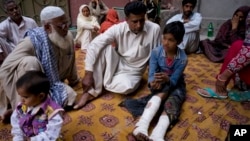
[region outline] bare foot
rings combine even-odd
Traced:
[[[11,115],[13,111],[12,109],[8,109],[3,115],[4,116],[0,118],[1,122],[7,124],[11,123],[10,122]]]
[[[73,108],[73,109],[77,109],[81,108],[87,104],[87,102],[88,102],[94,99],[95,97],[88,93],[84,93],[81,97],[79,101],[77,103]]]
[[[136,141],[150,141],[149,137],[148,136],[144,134],[139,132],[136,136],[135,134]]]

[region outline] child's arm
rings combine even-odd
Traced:
[[[174,72],[170,77],[169,81],[171,86],[176,86],[178,81],[180,77],[181,76],[182,76],[188,61],[187,59],[182,59],[182,61],[181,61],[176,65],[178,66],[174,71]]]
[[[25,141],[23,132],[22,131],[22,130],[19,125],[19,119],[18,119],[16,110],[15,109],[11,116],[11,127],[12,125],[11,133],[13,136],[13,141]]]
[[[159,89],[160,84],[158,83],[156,83],[155,78],[155,74],[158,70],[158,66],[157,55],[158,50],[156,49],[154,49],[151,54],[151,56],[149,62],[149,69],[148,80],[149,86],[153,89]]]
[[[46,127],[47,127],[46,131],[42,132],[35,136],[30,138],[30,141],[54,141],[58,139],[60,135],[61,130],[63,122],[63,120],[60,114],[59,113],[57,114],[53,117],[50,119],[49,119],[48,123]]]

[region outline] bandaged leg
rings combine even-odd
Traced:
[[[138,134],[142,134],[146,136],[148,136],[148,129],[149,125],[155,114],[158,110],[161,103],[161,98],[157,96],[153,96],[148,102],[146,108],[145,108],[143,113],[141,117],[140,116],[140,120],[136,123],[136,127],[134,131],[133,130],[133,135],[137,136]]]
[[[161,115],[157,124],[153,130],[149,138],[153,140],[154,141],[164,141],[164,137],[168,127],[169,127],[170,121],[168,116],[166,115]]]

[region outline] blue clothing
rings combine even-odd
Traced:
[[[163,102],[161,107],[165,110],[169,117],[171,125],[175,124],[180,114],[181,108],[186,96],[186,86],[184,78],[184,73],[183,73],[188,61],[187,58],[185,51],[177,47],[177,53],[173,61],[170,65],[167,65],[165,51],[162,45],[155,48],[152,50],[149,65],[149,72],[148,83],[152,82],[154,79],[154,74],[158,72],[164,72],[168,73],[169,77],[170,78],[169,83],[166,83],[162,84],[162,89],[158,90],[151,89],[152,93],[144,97],[142,97],[138,99],[127,99],[118,105],[126,107],[129,112],[135,117],[141,116],[145,107],[147,103],[151,98],[153,96],[156,94],[161,93],[166,93],[168,96]]]
[[[167,63],[167,57],[164,49],[162,45],[160,47],[154,48],[151,54],[149,65],[149,76],[148,81],[149,83],[153,81],[154,79],[154,74],[158,72],[165,72],[168,74],[169,78],[169,82],[162,84],[162,88],[159,90],[150,89],[153,95],[162,92],[167,94],[168,95],[167,99],[164,100],[164,104],[163,107],[169,118],[172,125],[176,122],[180,114],[181,108],[186,96],[186,86],[184,78],[184,73],[183,73],[188,61],[185,51],[177,47],[177,51],[176,55],[170,64]]]
[[[160,47],[154,48],[151,54],[149,65],[149,74],[148,81],[149,83],[153,81],[154,79],[154,74],[158,72],[164,72],[168,73],[170,79],[169,86],[171,87],[175,87],[179,84],[181,83],[181,84],[185,83],[184,79],[184,75],[183,72],[186,66],[188,61],[187,59],[187,55],[186,55],[184,50],[178,48],[177,53],[171,65],[169,66],[168,66],[166,61],[167,57],[165,54],[165,52],[162,45]]]

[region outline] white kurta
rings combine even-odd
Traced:
[[[178,45],[180,49],[185,49],[186,53],[191,53],[195,52],[198,48],[199,42],[200,41],[199,34],[200,27],[202,19],[201,14],[199,13],[193,13],[190,18],[190,21],[184,24],[185,29],[185,33],[183,38],[183,42]],[[174,21],[179,21],[183,22],[183,14],[177,14],[168,20],[166,24],[170,23]]]
[[[103,87],[108,90],[113,92],[127,94],[132,92],[137,89],[138,86],[144,72],[152,50],[153,48],[158,46],[161,42],[160,31],[160,27],[156,24],[149,21],[146,21],[142,32],[136,34],[130,31],[130,30],[128,25],[126,21],[111,27],[106,31],[98,36],[92,41],[90,45],[86,56],[85,65],[85,70],[93,72],[95,87],[89,90],[89,93],[94,96],[98,96],[101,92]],[[109,45],[114,42],[117,44],[117,48],[113,48]]]
[[[0,61],[4,60],[7,56],[15,47],[22,38],[23,40],[24,35],[28,29],[34,28],[38,26],[37,25],[36,23],[33,19],[26,17],[22,16],[23,20],[21,22],[19,26],[14,22],[12,21],[10,17],[0,23],[0,50],[1,56]]]

